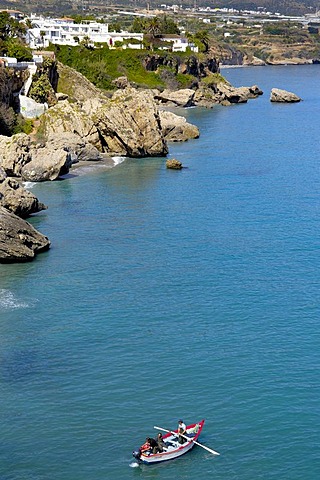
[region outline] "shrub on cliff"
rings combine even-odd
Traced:
[[[32,132],[33,128],[33,123],[31,119],[26,119],[20,114],[15,113],[12,107],[8,107],[8,106],[4,104],[0,104],[0,131],[2,135],[9,136],[19,133],[26,133],[28,134]]]
[[[32,84],[29,93],[29,97],[39,103],[47,103],[52,104],[56,103],[51,100],[54,95],[53,89],[48,78],[46,74],[38,75],[36,74],[33,78]]]
[[[55,51],[57,60],[81,73],[97,87],[107,90],[113,90],[115,87],[112,81],[120,76],[127,76],[130,82],[149,88],[163,88],[164,85],[160,77],[154,72],[147,72],[142,65],[142,57],[146,55],[136,50],[110,50],[107,46],[97,49],[89,50],[81,46],[74,47],[60,46],[55,46]]]
[[[9,107],[4,104],[0,104],[0,131],[2,135],[10,136],[12,133],[13,128],[15,124],[15,118],[16,116],[14,111],[12,107]]]

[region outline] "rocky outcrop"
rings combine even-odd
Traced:
[[[72,139],[73,151],[79,160],[89,160],[100,159],[98,150],[111,156],[120,155],[135,157],[167,155],[167,146],[161,128],[159,113],[150,90],[137,90],[131,87],[125,87],[123,82],[123,88],[115,92],[111,98],[101,96],[89,98],[82,103],[70,104],[67,100],[63,100],[49,110],[41,117],[39,129],[47,145],[51,138],[65,137],[69,131],[79,139]],[[61,144],[60,140],[54,143]],[[80,148],[79,141],[82,145]]]
[[[195,92],[193,99],[194,105],[201,107],[210,108],[212,108],[214,104],[220,103],[219,102],[219,95],[217,95],[217,88],[213,89],[206,86],[200,85],[198,89]]]
[[[143,60],[143,66],[148,71],[157,71],[161,67],[167,67],[175,72],[175,74],[182,73],[191,75],[197,78],[204,76],[206,71],[213,73],[217,73],[219,70],[219,64],[215,57],[208,56],[200,61],[198,57],[190,55],[186,60],[183,56],[169,54],[160,55],[155,54],[151,55],[146,55]]]
[[[158,110],[153,99],[153,94],[149,91],[141,91],[130,88],[116,91],[112,98],[104,104],[98,110],[92,117],[94,123],[99,133],[104,153],[111,155],[123,155],[131,157],[158,156],[166,155],[168,151],[167,146],[162,133],[159,114]]]
[[[174,142],[182,141],[186,141],[190,139],[195,139],[199,137],[200,133],[198,127],[187,122],[185,118],[177,115],[172,112],[168,111],[160,111],[160,119],[163,133],[166,140]]]
[[[223,105],[228,105],[238,103],[246,103],[248,99],[244,91],[240,88],[235,88],[225,83],[221,83],[217,86],[216,93],[216,98],[218,99],[218,103],[220,103]]]
[[[291,92],[284,90],[276,88],[273,88],[271,91],[270,101],[273,102],[287,103],[291,103],[300,102],[301,98],[295,94]]]
[[[83,139],[95,146],[100,148],[100,140],[98,131],[92,120],[81,107],[81,104],[72,104],[67,100],[58,101],[58,104],[48,110],[45,114],[41,116],[40,121],[39,131],[45,140],[53,134],[65,134],[65,132],[75,133]]]
[[[256,85],[249,87],[241,87],[235,88],[226,82],[224,83],[212,84],[210,87],[202,86],[196,91],[193,100],[195,105],[210,108],[215,104],[230,105],[240,103],[246,103],[248,99],[255,98],[263,93]]]
[[[175,106],[188,107],[193,105],[193,99],[195,94],[195,90],[191,89],[186,89],[174,90],[176,91],[166,89],[162,92],[157,93],[154,98],[161,104],[165,104],[168,106]]]
[[[96,147],[87,141],[82,137],[74,133],[68,132],[62,133],[56,133],[50,134],[44,146],[49,149],[61,149],[71,154],[72,163],[76,163],[80,161],[97,161],[102,159],[102,155]]]
[[[32,150],[32,160],[21,169],[21,176],[24,181],[41,182],[50,180],[50,181],[58,179],[62,175],[68,173],[73,161],[71,153],[62,149],[50,148],[50,146],[42,147],[44,146],[40,145]]]
[[[21,177],[21,170],[27,163],[31,161],[31,140],[29,136],[23,133],[10,137],[4,136],[0,136],[0,165],[5,171],[8,176]]]
[[[0,68],[0,104],[2,104],[16,108],[16,94],[20,91],[29,75],[28,69],[26,68],[19,70],[14,70],[10,68]]]
[[[25,218],[34,213],[38,212],[47,208],[44,204],[39,201],[31,192],[25,189],[13,178],[8,177],[3,169],[0,166],[0,206],[1,206],[12,212],[20,217]]]
[[[101,91],[101,90],[96,87],[85,77],[80,73],[73,69],[59,62],[58,63],[58,73],[59,77],[58,84],[58,92],[68,95],[69,98],[72,103],[81,103],[85,102],[89,98],[97,98],[104,97],[108,96]]]
[[[0,263],[17,262],[32,260],[38,252],[47,250],[50,246],[50,242],[48,238],[35,230],[32,225],[1,206],[0,207]]]
[[[83,140],[79,135],[64,132],[61,134],[52,134],[48,137],[47,142],[33,144],[30,137],[25,134],[18,134],[11,137],[6,137],[0,136],[0,165],[8,176],[21,178],[25,181],[38,181],[55,180],[60,176],[67,173],[72,164],[80,160],[96,160],[101,158],[100,154],[94,146]]]
[[[179,161],[175,159],[168,159],[166,162],[166,168],[168,169],[181,170],[183,167],[182,162]]]

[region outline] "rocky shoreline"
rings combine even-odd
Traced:
[[[0,262],[18,262],[32,260],[36,254],[50,248],[50,240],[44,235],[36,231],[26,220],[29,216],[46,208],[34,195],[22,186],[22,182],[27,181],[36,182],[53,181],[66,174],[77,164],[92,164],[92,162],[107,162],[111,166],[111,157],[135,157],[166,156],[168,152],[168,142],[185,141],[199,137],[200,133],[197,127],[188,123],[184,117],[179,116],[172,112],[173,107],[199,106],[209,108],[217,104],[228,105],[247,102],[250,98],[256,98],[263,93],[257,86],[236,88],[225,82],[201,85],[196,89],[170,90],[158,91],[133,88],[124,77],[119,83],[122,87],[115,91],[111,97],[92,86],[90,98],[86,98],[79,91],[78,102],[69,102],[67,95],[57,94],[57,103],[46,111],[39,119],[36,132],[31,135],[19,134],[10,137],[0,136]]]

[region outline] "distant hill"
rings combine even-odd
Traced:
[[[226,7],[240,9],[257,10],[257,8],[264,8],[268,11],[274,12],[278,12],[282,14],[294,14],[315,13],[317,9],[320,9],[320,0],[216,0],[215,6],[222,7]],[[207,3],[202,0],[201,3]]]
[[[25,12],[52,14],[66,14],[82,12],[84,8],[88,12],[96,12],[110,10],[119,7],[137,8],[141,7],[145,8],[147,2],[150,6],[150,9],[155,9],[162,3],[157,1],[135,0],[119,0],[112,2],[104,0],[46,0],[46,2],[41,2],[37,0],[0,0],[0,9],[13,9]],[[265,9],[274,13],[277,12],[284,14],[299,15],[307,13],[315,13],[318,8],[320,11],[320,0],[217,0],[213,3],[209,0],[182,0],[178,2],[174,0],[164,2],[169,5],[178,3],[185,7],[206,6],[221,8],[225,7],[238,9],[257,10],[258,8]]]

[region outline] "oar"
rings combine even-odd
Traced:
[[[194,440],[193,439],[181,434],[176,433],[172,431],[168,430],[165,429],[160,427],[154,426],[155,429],[164,431],[165,432],[173,434],[175,436],[181,436],[189,441],[191,441],[195,444],[203,448],[211,453],[215,455],[220,455],[219,453],[205,446]]]

